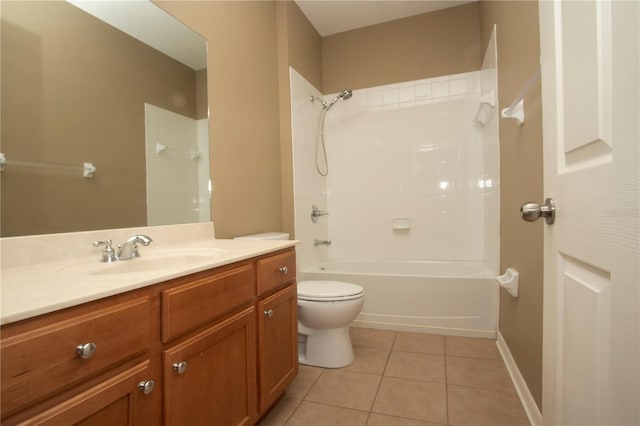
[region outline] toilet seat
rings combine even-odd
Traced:
[[[298,294],[297,298],[301,300],[321,302],[327,302],[349,300],[357,299],[363,297],[364,291],[362,287],[355,284],[336,281],[302,281],[297,284]]]

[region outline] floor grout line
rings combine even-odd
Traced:
[[[322,370],[315,379],[311,385],[302,396],[302,397],[299,401],[298,405],[296,407],[289,415],[286,419],[283,424],[283,426],[285,426],[298,410],[313,387],[315,385],[326,369],[325,368],[317,367],[313,367],[316,368],[321,368]],[[299,363],[299,365],[305,365],[300,363]],[[291,398],[294,399],[296,398]]]
[[[290,413],[284,421],[283,424],[283,426],[285,426],[299,408],[303,401],[304,400],[297,400],[299,401],[297,405],[294,410]]]
[[[445,387],[445,402],[446,424],[450,426],[449,413],[449,403],[448,396],[449,398],[448,386],[449,386],[447,370],[447,364],[446,341],[446,337],[445,335],[444,346],[444,365]]]
[[[374,406],[380,390],[384,376],[394,344],[397,337],[397,332],[394,331],[393,340],[387,354],[384,367],[381,373],[379,382],[373,397],[365,425],[368,424],[369,420],[373,411]]]
[[[325,368],[318,367],[316,368],[321,368],[322,370],[320,373],[309,387],[302,397],[302,401],[305,401],[312,388],[316,385],[321,376],[324,374],[327,369]]]
[[[442,353],[423,352],[419,350],[396,350],[395,346],[399,341],[399,331],[394,331],[390,347],[354,345],[354,349],[358,347],[388,351],[384,354],[380,352],[376,355],[378,360],[371,364],[363,364],[363,371],[351,371],[347,370],[344,372],[374,376],[379,379],[368,410],[346,407],[324,402],[310,401],[306,399],[312,390],[318,383],[321,377],[326,374],[327,368],[315,367],[321,369],[320,373],[314,379],[296,406],[281,425],[287,425],[301,408],[303,402],[311,403],[323,406],[357,411],[361,413],[366,413],[365,425],[371,421],[373,414],[394,417],[401,419],[412,419],[408,417],[375,412],[374,407],[380,395],[383,378],[395,376],[386,376],[393,351],[400,353],[410,353],[442,357],[444,361],[445,419],[447,425],[451,425],[449,393],[449,386],[459,386],[471,389],[484,389],[498,391],[508,391],[508,389],[462,384],[449,383],[448,362],[458,358],[482,361],[501,361],[491,358],[452,354],[447,348],[447,336],[444,336],[444,345]],[[442,384],[442,382],[430,380],[414,379],[407,377],[397,377],[398,379]],[[377,372],[381,363],[384,358],[384,365],[380,373]],[[383,342],[388,344],[389,340],[385,338]],[[375,365],[379,366],[375,368],[367,368]],[[416,345],[415,349],[423,349]],[[424,421],[416,418],[415,420]]]

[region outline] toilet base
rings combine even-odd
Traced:
[[[299,336],[304,337],[299,342],[298,361],[302,364],[327,368],[338,368],[345,367],[351,364],[355,360],[348,327],[337,328],[333,329],[311,330],[299,323]],[[306,330],[310,334],[305,334]]]

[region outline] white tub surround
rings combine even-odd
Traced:
[[[7,238],[0,239],[1,257],[1,324],[9,323],[147,286],[185,275],[232,263],[293,246],[298,241],[221,240],[214,237],[212,222],[195,224],[159,226]],[[148,246],[140,248],[141,258],[105,263],[99,261],[102,248],[93,247],[93,241],[112,239],[114,248],[135,234],[149,235],[154,241]],[[133,267],[154,259],[168,259],[165,263],[155,269]],[[117,273],[117,267],[124,271]]]
[[[354,90],[352,98],[335,104],[325,117],[325,138],[330,172],[326,178],[319,176],[314,164],[320,107],[318,102],[310,102],[310,96],[321,96],[299,73],[291,68],[292,120],[295,218],[296,237],[303,241],[299,259],[299,269],[303,270],[327,259],[444,260],[485,262],[498,274],[499,233],[495,213],[499,208],[499,156],[495,108],[487,112],[484,126],[473,120],[482,95],[495,90],[495,54],[488,59],[484,70]],[[314,224],[310,221],[309,214],[312,203],[331,213]],[[313,239],[331,240],[331,246],[312,246]],[[336,94],[325,94],[324,99],[332,99]]]
[[[497,105],[498,91],[497,58],[496,29],[495,24],[485,53],[481,70],[481,89],[482,97],[493,96],[497,104],[491,108],[485,108],[483,124],[476,123],[476,127],[481,126],[483,145],[483,177],[479,182],[483,188],[484,206],[484,261],[496,275],[500,273],[500,240],[499,236],[500,224],[500,164],[499,117]]]
[[[353,325],[364,327],[476,337],[496,338],[498,306],[498,284],[487,266],[481,262],[398,261],[328,261],[300,272],[300,280],[328,280],[350,282],[361,286],[366,294],[364,305]]]

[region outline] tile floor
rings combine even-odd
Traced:
[[[409,425],[413,426],[442,425],[529,425],[528,420],[493,340],[358,328],[351,328],[351,334],[355,355],[354,363],[342,369],[329,369],[300,365],[299,375],[287,390],[285,395],[260,423],[260,426],[288,425],[318,426],[322,425],[345,426],[371,425],[382,426]]]

